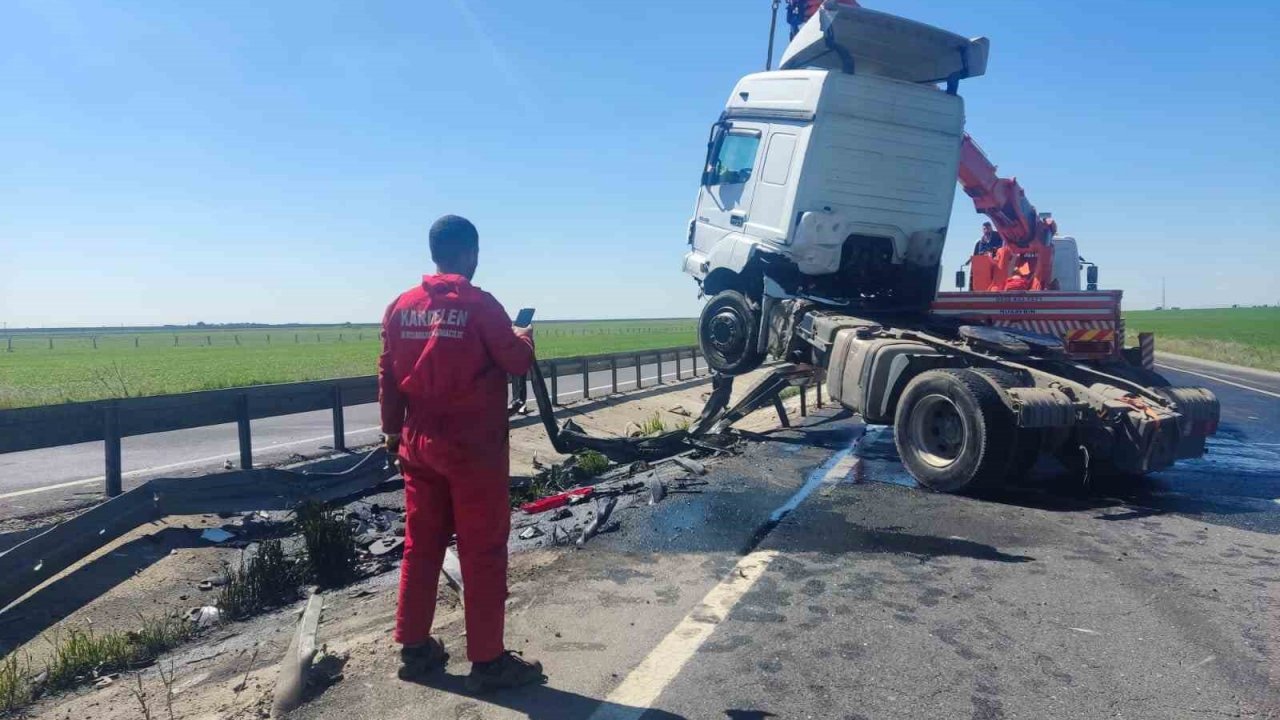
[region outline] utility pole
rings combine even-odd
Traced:
[[[1167,310],[1168,308],[1167,304],[1166,289],[1166,278],[1162,275],[1162,293],[1161,308]]]

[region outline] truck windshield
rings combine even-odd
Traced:
[[[750,179],[755,160],[760,138],[757,134],[744,134],[730,132],[722,137],[719,150],[714,160],[714,166],[709,169],[709,185],[724,185],[745,183]]]

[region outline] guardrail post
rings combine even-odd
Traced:
[[[332,411],[333,431],[334,437],[333,444],[334,450],[340,452],[344,452],[348,449],[345,444],[345,427],[344,410],[341,387],[337,385],[332,386],[333,406]]]
[[[242,470],[248,470],[252,468],[252,453],[249,408],[247,394],[240,394],[236,400],[236,407],[239,442],[240,464]]]
[[[682,380],[682,350],[677,349],[675,353],[676,357],[676,379],[678,382]]]
[[[585,357],[582,361],[582,382],[583,386],[582,391],[582,395],[583,399],[590,399],[590,393],[589,362]]]
[[[822,383],[820,379],[815,382],[815,406],[818,408],[822,408],[823,404],[822,395]]]
[[[558,377],[558,370],[556,362],[552,361],[549,363],[549,367],[551,378],[551,403],[553,407],[559,404]]]
[[[111,401],[106,405],[104,419],[105,479],[105,493],[107,497],[114,497],[122,494],[122,480],[121,437],[119,423],[119,409],[117,403]]]
[[[656,352],[657,376],[657,384],[659,385],[663,384],[663,378],[662,355],[661,351]]]
[[[800,413],[801,417],[807,417],[807,384],[800,386],[799,390],[800,404]]]
[[[610,358],[611,379],[612,391],[613,395],[618,393],[617,370],[617,359],[616,355]]]
[[[642,379],[641,356],[638,352],[634,357],[635,371],[635,389],[638,390],[642,388]]]

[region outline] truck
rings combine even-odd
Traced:
[[[904,467],[925,487],[947,492],[967,491],[1020,478],[1045,454],[1089,477],[1147,474],[1202,455],[1219,422],[1220,403],[1208,389],[1175,386],[1122,351],[1121,292],[1097,290],[1097,268],[1089,266],[1088,290],[1079,290],[1080,261],[1073,238],[1058,238],[1052,217],[1036,212],[1015,180],[1000,178],[966,131],[960,82],[985,74],[991,43],[859,6],[851,0],[788,0],[794,32],[777,68],[741,77],[712,127],[683,265],[707,300],[699,317],[698,341],[711,369],[727,379],[758,368],[767,357],[819,372],[831,398],[871,423],[891,424]],[[967,292],[940,293],[941,263],[957,177],[980,211],[994,220],[1005,244],[993,257],[976,258]]]

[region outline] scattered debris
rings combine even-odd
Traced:
[[[521,510],[528,514],[535,514],[562,507],[573,502],[580,502],[590,496],[594,491],[593,486],[575,489],[538,499],[521,505]]]
[[[404,545],[404,538],[401,536],[393,536],[380,538],[374,541],[367,547],[370,554],[376,557],[380,557],[400,548]]]
[[[114,683],[115,675],[108,675],[99,678],[94,682],[93,687],[96,689],[101,689],[109,686]]]
[[[218,608],[214,606],[204,606],[202,607],[192,608],[188,615],[188,620],[198,628],[202,629],[218,623],[221,619],[221,614]]]
[[[548,519],[554,522],[573,517],[573,512],[566,507],[558,509],[549,516]]]
[[[665,485],[656,473],[651,473],[648,477],[649,501],[649,505],[654,505],[662,501],[665,497],[667,491]]]
[[[361,588],[351,591],[347,596],[353,599],[357,599],[374,595],[374,592],[368,588]]]
[[[545,534],[540,528],[535,525],[528,527],[519,534],[518,537],[525,540],[533,539],[541,536]]]
[[[219,528],[210,528],[205,530],[201,534],[201,539],[217,544],[225,542],[235,537],[233,533],[227,531]]]
[[[235,466],[231,459],[227,459],[224,461],[223,468],[225,470],[234,470]]]
[[[616,497],[607,497],[596,502],[596,509],[594,517],[588,522],[577,542],[578,545],[582,545],[591,538],[603,531],[617,502]]]
[[[458,593],[461,599],[464,588],[463,579],[459,560],[455,548],[449,547],[446,551],[442,571],[445,576],[448,583]]]
[[[669,413],[686,417],[692,417],[692,413],[681,405],[677,405],[667,409]]]
[[[686,470],[696,475],[705,475],[707,471],[706,467],[701,463],[690,458],[682,456],[676,456],[672,460]]]
[[[203,580],[198,584],[198,588],[203,591],[209,591],[217,587],[222,587],[226,582],[226,578],[223,576],[213,576]]]

